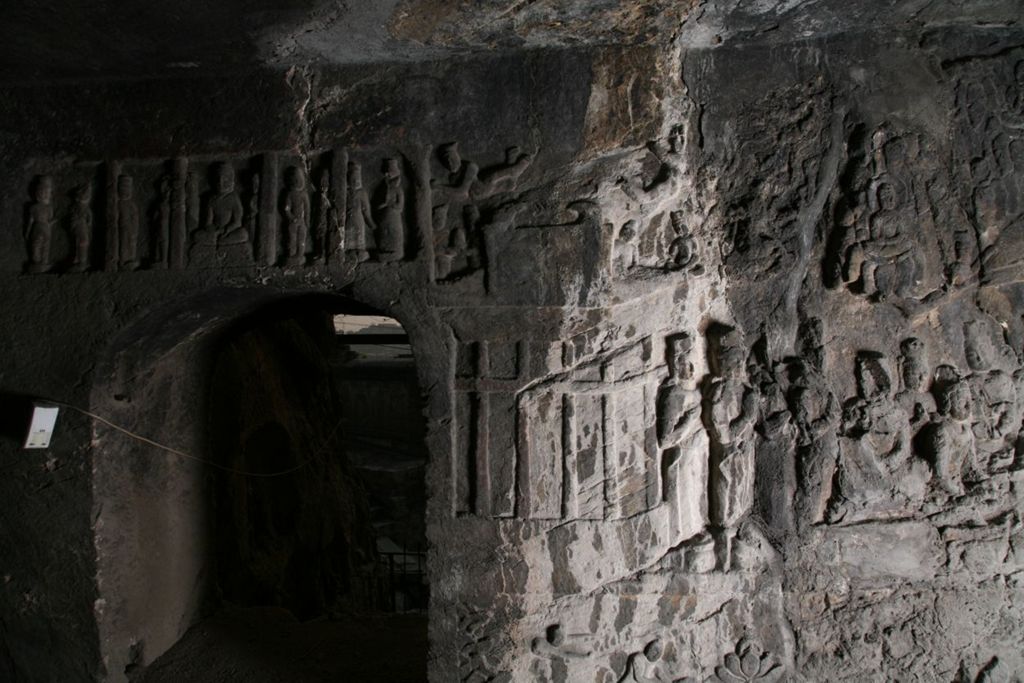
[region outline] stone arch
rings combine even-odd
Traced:
[[[122,681],[135,666],[147,664],[171,647],[202,614],[204,601],[217,577],[207,564],[211,534],[206,485],[210,466],[143,444],[95,420],[93,424],[93,526],[97,565],[97,598],[95,608],[105,680]],[[219,344],[255,319],[276,309],[279,316],[299,305],[339,312],[384,314],[401,321],[417,353],[434,334],[417,314],[373,307],[349,295],[315,289],[271,290],[264,288],[214,289],[144,314],[114,338],[97,367],[90,395],[90,411],[142,436],[189,454],[206,451],[205,406],[209,375]],[[436,372],[443,369],[447,354],[439,354],[441,363],[416,360],[420,387],[440,387]],[[440,462],[438,447],[444,448],[444,432],[428,435],[428,481]]]

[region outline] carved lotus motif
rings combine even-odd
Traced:
[[[763,651],[760,645],[743,637],[737,644],[734,651],[726,655],[722,665],[715,668],[715,676],[711,679],[716,683],[749,683],[757,681],[765,681],[773,679],[779,666],[772,655]]]

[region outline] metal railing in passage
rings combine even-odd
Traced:
[[[397,613],[426,613],[429,602],[429,589],[426,572],[426,552],[418,549],[408,550],[403,548],[399,551],[377,553],[384,574],[378,602],[385,611]]]

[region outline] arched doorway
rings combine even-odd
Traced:
[[[305,296],[278,301],[244,300],[229,316],[210,315],[217,323],[182,332],[185,341],[145,355],[158,339],[136,343],[116,367],[111,388],[107,414],[137,432],[195,457],[183,459],[97,428],[105,460],[121,456],[128,468],[98,468],[96,481],[101,594],[115,598],[106,619],[109,653],[123,656],[110,678],[152,682],[235,675],[246,681],[275,680],[426,680],[425,546],[413,547],[410,538],[422,539],[425,453],[420,398],[411,351],[401,325],[377,311],[336,296]],[[336,328],[336,316],[371,316],[391,321],[393,333],[365,335],[365,344]],[[380,354],[397,338],[404,340],[404,353]],[[394,416],[409,422],[412,414],[421,420],[400,434]],[[130,360],[149,355],[143,370]],[[155,337],[175,337],[166,328]],[[182,328],[197,324],[193,315]]]

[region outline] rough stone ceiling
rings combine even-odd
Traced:
[[[1024,4],[1017,0],[218,0],[179,0],[173,3],[154,3],[149,0],[102,0],[92,3],[51,0],[9,0],[0,29],[0,81],[15,82],[56,79],[133,78],[177,74],[190,70],[223,71],[262,65],[279,66],[307,62],[350,63],[432,59],[456,53],[502,49],[669,42],[676,38],[691,47],[710,47],[743,41],[794,41],[842,32],[892,27],[909,29],[961,24],[1011,26],[1024,20]]]

